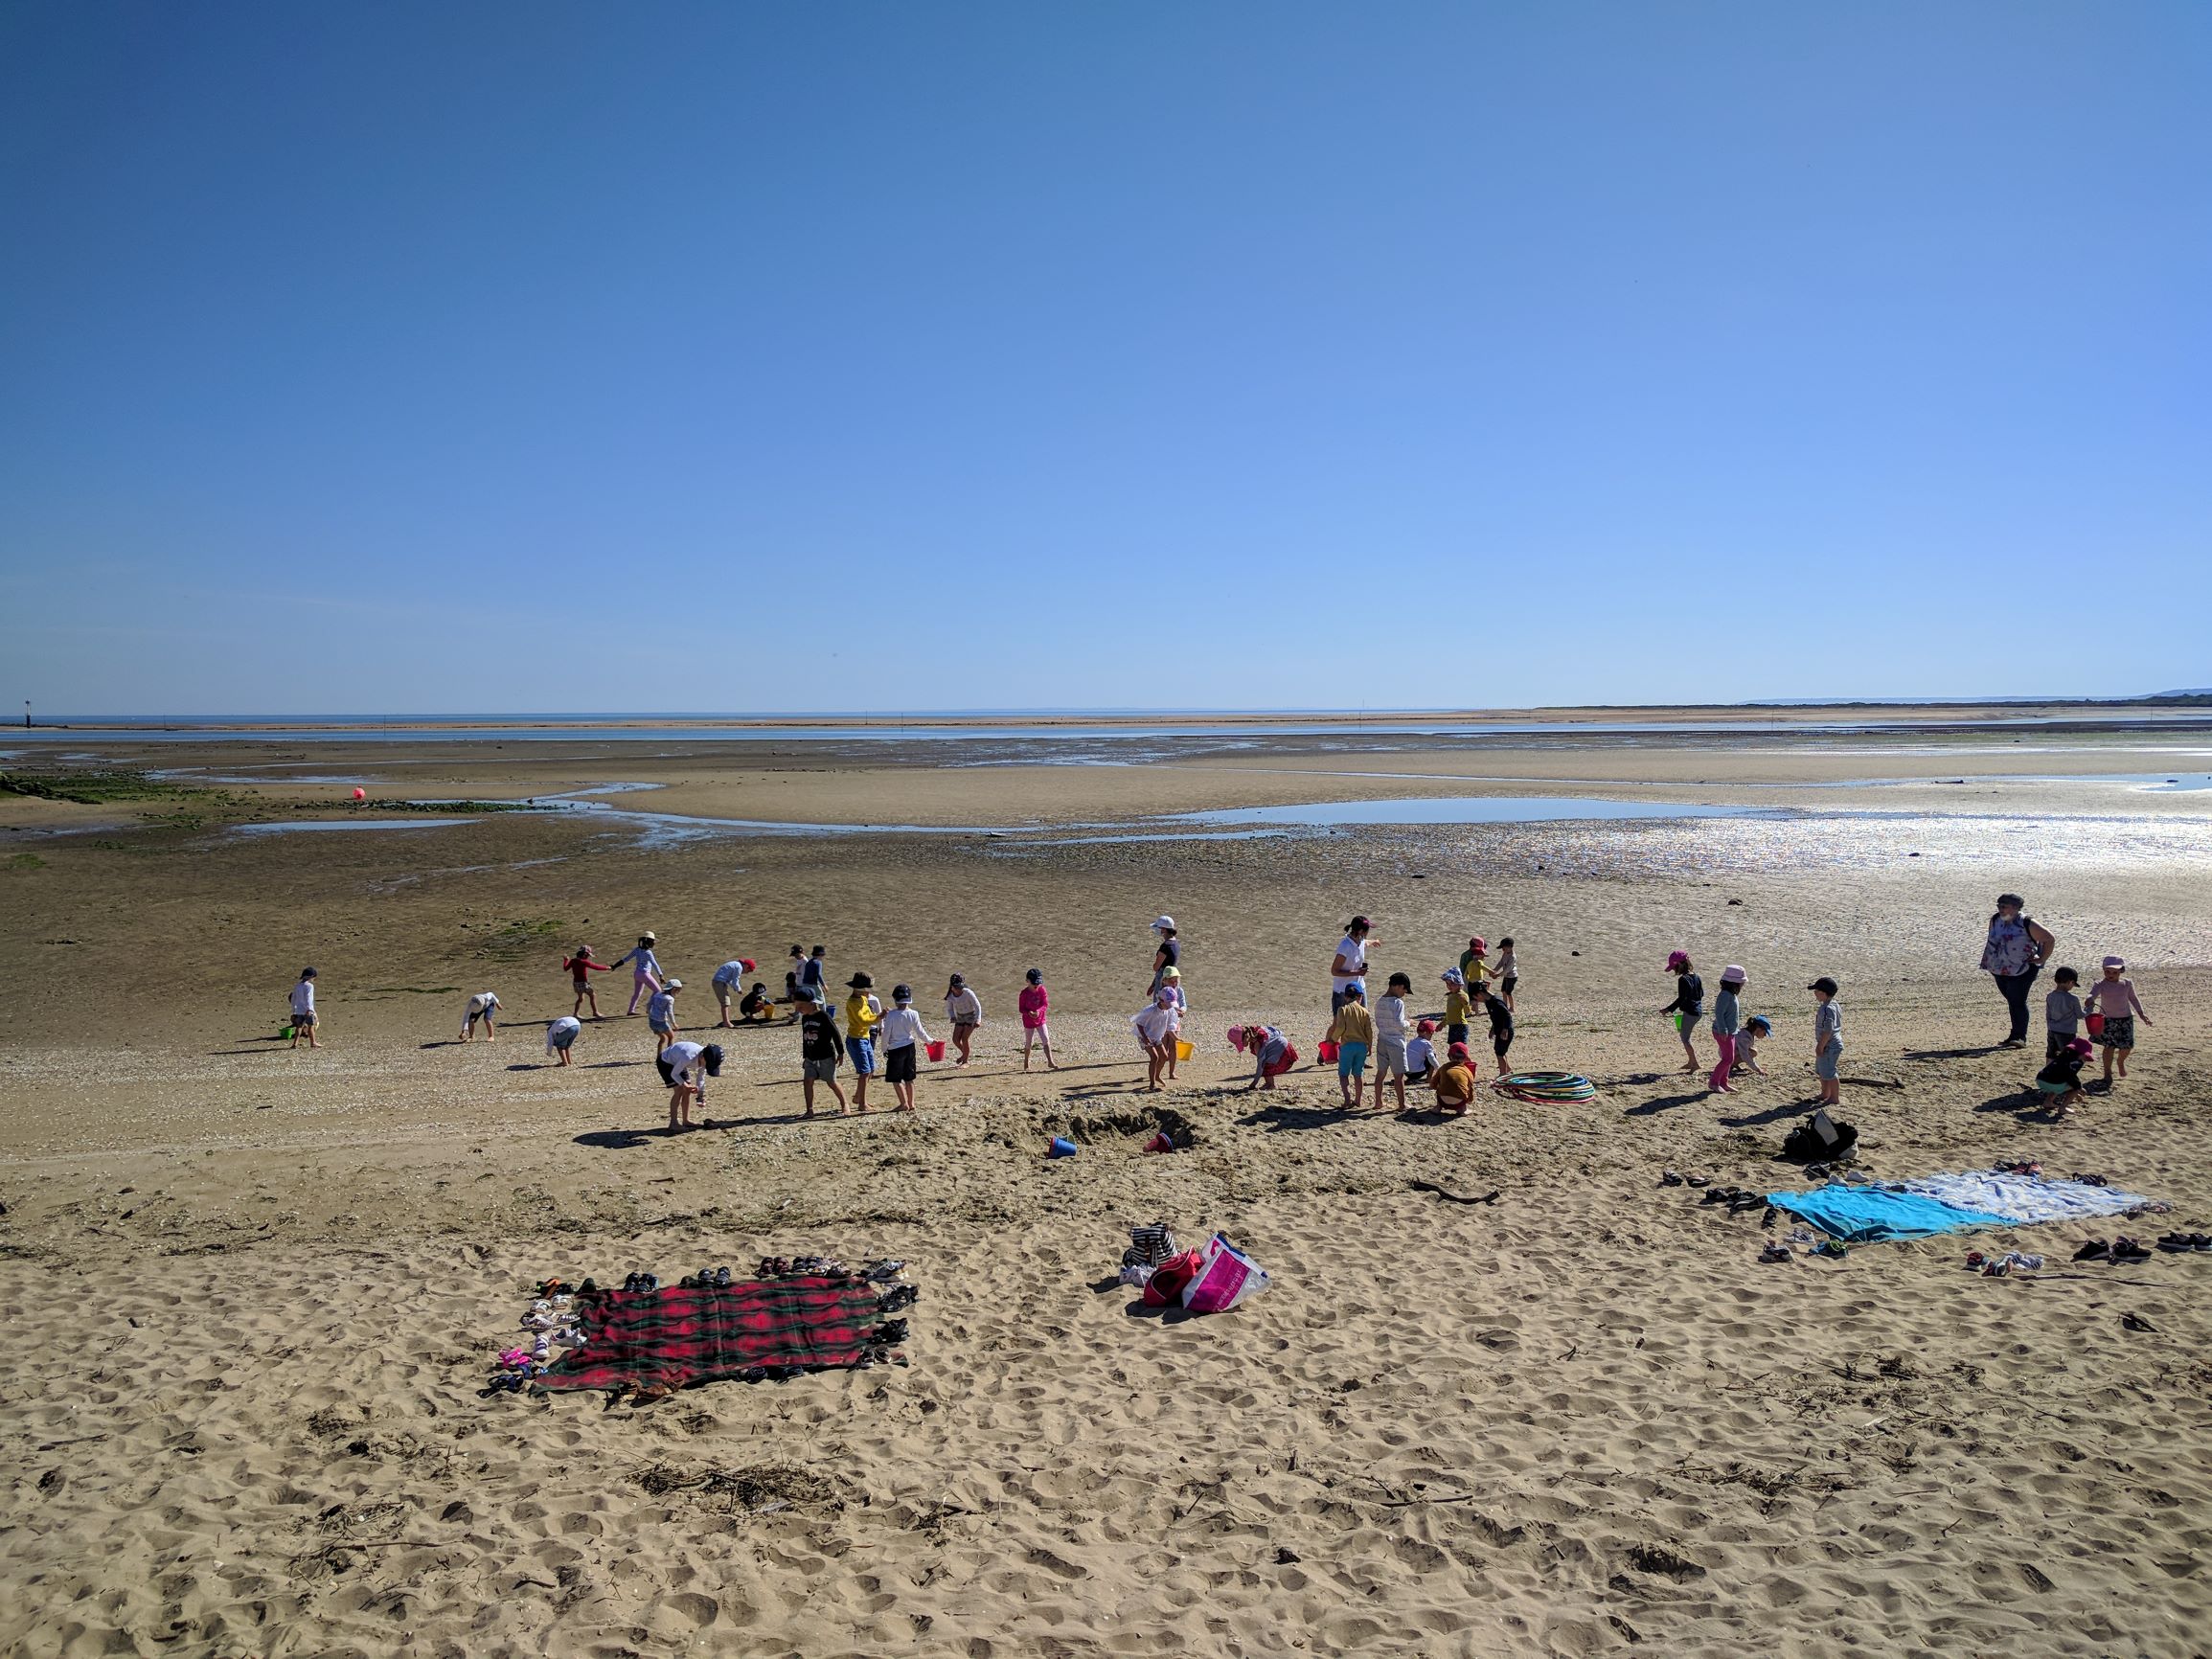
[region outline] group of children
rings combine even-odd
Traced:
[[[843,1031],[819,985],[819,968],[810,976],[792,980],[793,1005],[801,1037],[802,1085],[806,1115],[813,1117],[815,1085],[825,1085],[838,1102],[839,1112],[868,1112],[868,1085],[880,1069],[895,1092],[895,1110],[913,1111],[920,1053],[926,1051],[933,1060],[944,1057],[946,1045],[931,1036],[914,1008],[912,988],[896,984],[888,1011],[874,993],[873,975],[858,971],[848,980]],[[984,1018],[982,999],[961,973],[950,975],[944,1000],[955,1067],[970,1064],[972,1043]],[[1032,967],[1017,1001],[1024,1031],[1023,1069],[1028,1071],[1033,1053],[1040,1047],[1048,1069],[1059,1070],[1052,1055],[1048,1017],[1050,999],[1041,969]],[[836,1076],[839,1065],[849,1059],[855,1072],[854,1096],[849,1103]],[[823,960],[819,945],[808,965]]]
[[[1765,1014],[1744,1015],[1741,996],[1748,981],[1745,969],[1734,964],[1724,966],[1708,1027],[1716,1047],[1715,1063],[1707,1074],[1707,1087],[1712,1093],[1734,1093],[1734,1079],[1742,1074],[1767,1076],[1758,1059],[1757,1045],[1773,1032],[1771,1022]],[[1839,1103],[1839,1068],[1842,1052],[1842,1017],[1837,982],[1824,974],[1807,987],[1815,998],[1813,1057],[1820,1104]],[[1685,1055],[1684,1076],[1705,1070],[1695,1044],[1699,1024],[1705,1017],[1703,982],[1686,951],[1676,949],[1667,957],[1665,971],[1676,976],[1676,996],[1659,1011],[1671,1017]]]
[[[1515,999],[1518,979],[1515,941],[1504,937],[1494,964],[1484,938],[1471,937],[1456,966],[1443,970],[1444,1005],[1440,1016],[1446,1048],[1441,1064],[1434,1054],[1440,1020],[1410,1015],[1405,999],[1413,994],[1412,978],[1402,971],[1389,974],[1384,994],[1369,1009],[1366,999],[1367,946],[1378,943],[1368,918],[1356,915],[1348,924],[1333,962],[1332,1019],[1323,1058],[1334,1053],[1343,1104],[1352,1111],[1367,1110],[1367,1070],[1371,1057],[1375,1065],[1372,1110],[1383,1110],[1385,1084],[1394,1088],[1397,1110],[1406,1109],[1406,1084],[1428,1084],[1446,1111],[1464,1112],[1471,1101],[1476,1067],[1467,1044],[1477,1015],[1487,1020],[1494,1056],[1502,1074],[1515,1035]],[[1252,1086],[1272,1088],[1272,1077],[1263,1057]]]
[[[2046,1062],[2037,1075],[2035,1088],[2064,1115],[2087,1096],[2081,1073],[2098,1045],[2104,1049],[2103,1084],[2109,1089],[2116,1076],[2125,1079],[2137,1018],[2147,1025],[2154,1024],[2126,972],[2126,961],[2118,954],[2103,958],[2101,976],[2085,996],[2078,993],[2079,973],[2071,966],[2059,966],[2053,973],[2053,989],[2046,995]],[[2086,1023],[2091,1037],[2079,1034]]]

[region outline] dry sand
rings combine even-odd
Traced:
[[[1845,1261],[1760,1265],[1758,1214],[1727,1220],[1656,1179],[1667,1166],[1761,1187],[1795,1184],[1771,1154],[1807,1094],[1808,978],[1842,978],[1850,1025],[1845,1106],[1877,1173],[1912,1173],[2027,1153],[2173,1201],[2143,1232],[2212,1230],[2211,798],[1986,781],[1999,774],[2158,771],[2132,733],[2019,760],[2001,739],[1915,758],[1893,745],[1334,751],[1296,741],[1113,768],[941,765],[948,750],[485,753],[490,744],[165,747],[159,764],[367,777],[378,791],[516,796],[618,779],[666,782],[653,807],[795,820],[1060,824],[1225,804],[1510,788],[1462,779],[1611,779],[1570,792],[1710,801],[1845,778],[1976,777],[1969,818],[1953,785],[1821,793],[1900,818],[1374,830],[1284,840],[1129,843],[878,835],[709,838],[652,848],[587,817],[501,814],[445,829],[236,837],[220,822],[339,790],[271,781],[191,823],[173,802],[91,810],[11,800],[0,818],[0,1301],[11,1361],[0,1375],[0,1649],[29,1653],[1431,1654],[1544,1652],[2200,1654],[2212,1646],[2212,1255],[2072,1267],[2081,1226],[1995,1236],[2054,1258],[2033,1280],[1964,1272],[1967,1239],[1858,1248]],[[810,1251],[903,1256],[921,1291],[906,1368],[701,1388],[647,1410],[476,1394],[538,1276],[661,1272]],[[567,1008],[561,946],[615,948],[653,926],[697,1027],[713,963],[744,952],[774,973],[793,939],[934,996],[954,966],[977,978],[992,1013],[974,1068],[925,1070],[919,1117],[800,1120],[789,1031],[743,1032],[707,1110],[724,1128],[667,1139],[642,1019],[587,1024],[572,1069],[542,1064],[541,1023]],[[1220,1031],[1265,1013],[1311,1046],[1336,928],[1355,907],[1379,918],[1378,965],[1432,976],[1474,929],[1522,942],[1521,1062],[1586,1071],[1603,1092],[1582,1108],[1487,1102],[1463,1124],[1343,1118],[1332,1078],[1301,1070],[1275,1098],[1243,1094]],[[2033,1058],[1988,1048],[2002,1012],[1973,963],[1991,893],[2023,889],[2071,961],[2125,950],[2156,1020],[2123,1088],[2057,1125],[2023,1097]],[[1676,1077],[1658,962],[1674,943],[1752,970],[1749,1005],[1777,1018],[1765,1079],[1729,1100]],[[1277,1275],[1266,1298],[1210,1320],[1147,1319],[1110,1281],[1128,1225],[1160,1217],[1190,1240],[1223,1227]],[[1169,1093],[1146,1098],[1128,1032],[1160,908],[1184,922],[1198,1055]],[[1051,973],[1064,1072],[1021,1075],[1009,1012],[1021,966]],[[320,966],[328,1047],[295,1054],[272,1040],[294,968]],[[464,996],[492,988],[515,1019],[495,1046],[450,1043]],[[1172,1158],[1136,1150],[1162,1121],[1196,1137]],[[1408,1188],[1417,1179],[1498,1201],[1461,1207]],[[1044,1139],[1072,1128],[1084,1150],[1046,1164]]]

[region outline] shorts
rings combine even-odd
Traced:
[[[663,1085],[672,1088],[676,1086],[672,1063],[664,1058],[656,1058],[655,1065]]]
[[[852,1037],[847,1038],[847,1052],[856,1075],[863,1078],[875,1075],[877,1068],[873,1038]]]
[[[1500,1036],[1493,1036],[1493,1048],[1495,1058],[1502,1064],[1514,1040],[1514,1036],[1510,1034]]]
[[[1502,976],[1500,982],[1500,993],[1502,997],[1510,998],[1514,994],[1518,979],[1518,974],[1509,974]]]
[[[717,980],[712,982],[712,987],[720,1005],[725,1008],[729,1006],[733,994],[737,989],[738,982]]]
[[[573,990],[578,994],[582,994],[591,989],[590,983],[586,977],[581,976],[575,976],[572,981]]]
[[[1379,1079],[1394,1077],[1403,1079],[1407,1073],[1404,1038],[1384,1036],[1379,1038],[1376,1051],[1377,1074]]]
[[[1834,1081],[1838,1079],[1842,1044],[1837,1040],[1831,1042],[1820,1050],[1816,1056],[1815,1066],[1816,1077],[1823,1081]]]
[[[305,1029],[313,1027],[317,1022],[317,1015],[311,1012],[294,1014],[291,1018],[291,1023],[298,1029]]]
[[[2043,1094],[2056,1097],[2071,1092],[2076,1085],[2064,1082],[2053,1082],[2038,1079],[2036,1085],[2037,1089]]]
[[[2069,1043],[2078,1037],[2078,1029],[2053,1029],[2046,1031],[2046,1060],[2057,1058]]]
[[[885,1074],[887,1080],[894,1084],[912,1083],[916,1079],[918,1072],[918,1044],[907,1044],[887,1050],[885,1057]]]
[[[1368,1061],[1369,1045],[1363,1042],[1346,1042],[1339,1045],[1338,1054],[1338,1075],[1341,1079],[1364,1075]]]
[[[664,1023],[649,1021],[650,1031],[656,1035],[673,1035],[673,1030],[672,1025]],[[472,1020],[476,1016],[471,1016]]]
[[[838,1062],[834,1057],[817,1059],[810,1058],[803,1060],[803,1079],[810,1081],[833,1081]]]
[[[2099,1042],[2107,1049],[2132,1049],[2134,1036],[2134,1015],[2105,1015]]]
[[[548,1044],[552,1049],[565,1053],[573,1044],[578,1034],[574,1031],[549,1034]]]
[[[1456,1023],[1447,1027],[1447,1045],[1465,1043],[1469,1034],[1469,1026]]]

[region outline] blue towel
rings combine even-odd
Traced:
[[[2016,1224],[2004,1216],[1957,1208],[1919,1194],[1836,1184],[1808,1192],[1768,1193],[1768,1204],[1797,1216],[1832,1237],[1850,1242],[1867,1242],[1924,1237],[1984,1226],[2004,1227]]]

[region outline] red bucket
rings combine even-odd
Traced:
[[[932,1061],[941,1061],[944,1057],[946,1046],[945,1041],[939,1040],[926,1043],[927,1057]]]
[[[2101,1036],[2105,1022],[2105,1016],[2100,1013],[2089,1013],[2087,1017],[2087,1026],[2089,1036],[2093,1038]]]
[[[1338,1057],[1338,1045],[1334,1041],[1324,1039],[1317,1045],[1317,1058],[1321,1063],[1334,1062]]]

